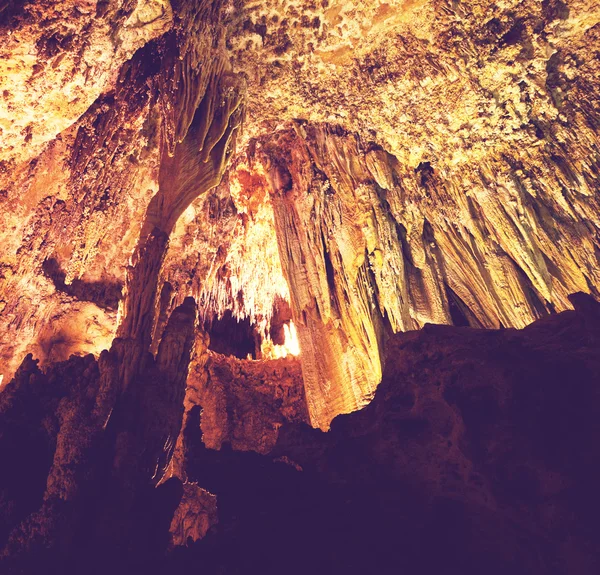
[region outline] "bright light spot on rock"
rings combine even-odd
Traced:
[[[296,329],[294,324],[291,320],[288,326],[287,322],[283,327],[284,331],[284,345],[275,345],[270,339],[262,342],[261,349],[263,359],[278,359],[287,357],[289,355],[296,356],[300,356],[300,348]]]
[[[300,350],[298,338],[296,329],[294,324],[290,320],[289,327],[288,324],[284,324],[285,341],[284,348],[287,349],[289,354],[296,356],[300,355]]]

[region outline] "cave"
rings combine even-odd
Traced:
[[[600,7],[593,0],[368,0],[255,0],[0,0],[0,574],[207,574],[595,575],[600,572],[599,500],[600,380]]]

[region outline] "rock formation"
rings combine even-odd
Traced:
[[[278,572],[289,561],[288,572],[394,573],[404,569],[412,573],[596,573],[600,560],[596,528],[598,464],[595,448],[599,438],[600,305],[587,296],[574,297],[575,309],[541,319],[523,330],[479,330],[467,327],[435,326],[392,337],[387,344],[384,377],[371,404],[359,412],[336,418],[327,434],[301,423],[284,423],[267,454],[234,450],[226,443],[217,451],[203,446],[200,406],[190,408],[183,431],[185,486],[173,477],[155,487],[165,455],[173,444],[171,422],[182,416],[182,378],[172,377],[189,357],[189,335],[191,302],[176,311],[176,319],[169,323],[157,362],[149,359],[144,373],[120,397],[110,392],[110,368],[119,362],[114,349],[98,359],[73,357],[42,372],[28,356],[1,397],[0,448],[6,468],[0,479],[2,514],[2,573],[38,573],[41,567],[66,572],[165,573],[201,568],[207,573]],[[103,415],[113,407],[108,423]]]
[[[499,5],[479,1],[331,3],[123,0],[81,3],[3,1],[3,81],[0,199],[4,222],[0,304],[2,376],[8,381],[27,352],[46,363],[108,348],[115,335],[135,336],[152,315],[152,349],[155,354],[166,317],[189,295],[198,300],[203,318],[219,319],[228,311],[241,320],[248,318],[266,348],[276,301],[289,301],[299,339],[311,421],[324,429],[335,415],[367,404],[381,378],[383,341],[387,335],[433,323],[466,323],[483,327],[521,327],[548,313],[569,308],[567,295],[576,291],[598,294],[598,61],[595,56],[600,10],[587,0],[513,1]],[[165,285],[162,318],[157,310]]]
[[[202,431],[203,443],[209,448],[219,450],[224,442],[229,443],[233,449],[241,451],[251,450],[260,453],[268,453],[275,446],[279,428],[286,422],[308,422],[308,417],[300,362],[294,358],[290,358],[262,361],[242,360],[210,353],[203,365],[193,363],[188,380],[188,388],[185,402],[186,414],[196,405],[202,408]]]
[[[524,330],[485,331],[446,326],[427,326],[424,330],[396,335],[388,342],[383,380],[372,403],[360,412],[336,418],[327,434],[299,425],[283,427],[270,466],[257,456],[206,450],[198,441],[189,455],[189,472],[216,494],[223,512],[217,532],[190,549],[216,571],[237,572],[245,565],[258,572],[277,573],[288,557],[295,557],[288,572],[389,573],[594,573],[600,564],[596,519],[599,508],[594,495],[600,469],[594,447],[598,437],[600,305],[588,299],[574,300],[576,310],[539,320]]]
[[[7,569],[36,571],[43,561],[76,573],[85,567],[87,553],[97,554],[104,544],[112,550],[105,560],[111,562],[120,554],[142,562],[152,561],[151,554],[145,555],[139,551],[153,536],[168,542],[167,530],[181,494],[173,482],[167,482],[158,489],[154,489],[164,475],[181,429],[186,380],[194,336],[195,306],[191,298],[174,311],[166,328],[156,359],[147,353],[140,360],[135,374],[131,378],[131,362],[138,350],[137,341],[116,339],[110,351],[104,351],[97,361],[91,354],[82,358],[75,356],[42,372],[29,354],[2,394],[0,441],[7,466],[2,476],[1,495],[3,523],[0,533],[3,561]],[[141,506],[151,519],[147,524],[136,526]],[[99,560],[97,569],[106,564]]]
[[[592,526],[595,462],[598,312],[593,298],[600,298],[600,6],[592,0],[344,0],[0,0],[0,458],[9,469],[0,475],[0,549],[6,569],[35,572],[43,562],[67,573],[93,570],[149,573],[182,569],[197,561],[215,572],[270,572],[263,542],[274,541],[276,564],[301,544],[298,572],[439,572],[443,565],[425,552],[428,539],[447,560],[444,570],[453,572],[595,573],[598,569]]]

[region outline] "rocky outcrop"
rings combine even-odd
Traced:
[[[92,572],[119,569],[118,556],[132,559],[140,565],[150,563],[165,550],[170,541],[168,529],[182,494],[181,483],[174,479],[157,487],[169,464],[181,428],[186,379],[194,335],[195,304],[190,298],[171,315],[155,360],[148,353],[140,360],[136,374],[131,372],[131,360],[139,351],[135,341],[119,340],[97,360],[92,355],[57,364],[43,373],[29,355],[1,395],[2,425],[0,432],[0,446],[7,468],[2,480],[0,501],[3,519],[0,532],[2,572],[38,572],[43,563],[60,566],[68,572],[79,572],[92,556],[96,557]],[[152,540],[157,547],[146,555],[140,549]],[[103,548],[112,550],[99,559]]]
[[[211,527],[217,524],[218,520],[217,501],[215,496],[193,483],[184,483],[183,488],[183,494],[177,508],[174,513],[169,531],[172,537],[172,545],[177,546],[184,546],[204,538]]]
[[[218,496],[220,525],[202,541],[174,555],[174,569],[183,568],[187,561],[203,563],[210,572],[237,572],[245,569],[276,574],[292,555],[289,573],[395,573],[530,574],[595,573],[599,565],[596,520],[599,511],[595,495],[599,469],[596,448],[600,433],[597,414],[600,407],[600,305],[587,297],[574,298],[575,310],[542,319],[521,331],[511,329],[487,331],[448,326],[428,326],[420,331],[394,335],[387,347],[383,379],[371,404],[359,412],[335,418],[328,434],[299,425],[283,425],[277,445],[267,458],[253,454],[206,450],[200,442],[196,422],[188,429],[199,438],[189,442],[187,474]]]
[[[115,348],[96,359],[74,357],[43,372],[29,357],[0,396],[0,453],[7,464],[1,480],[3,572],[38,573],[41,567],[68,573],[182,572],[201,566],[207,573],[257,571],[277,574],[292,556],[289,573],[363,573],[372,568],[376,572],[529,574],[596,573],[599,563],[596,527],[598,470],[596,448],[600,435],[597,413],[600,408],[600,304],[581,294],[573,299],[575,310],[547,317],[522,330],[476,330],[468,327],[434,326],[392,337],[387,344],[383,379],[372,402],[363,410],[336,418],[327,434],[300,423],[284,423],[270,452],[234,451],[227,442],[217,451],[203,445],[200,405],[187,411],[182,462],[188,481],[184,484],[164,473],[182,411],[183,383],[193,329],[193,307],[190,300],[170,318],[156,362],[147,356],[145,368],[123,393],[115,376],[124,353]],[[171,540],[179,545],[167,551]]]
[[[259,453],[269,453],[276,443],[279,429],[287,422],[308,422],[308,418],[301,367],[298,359],[291,357],[283,359],[254,361],[220,355],[209,352],[204,365],[194,364],[188,379],[185,403],[186,415],[195,405],[202,408],[202,441],[208,448],[219,450],[225,442],[237,451],[255,451]]]

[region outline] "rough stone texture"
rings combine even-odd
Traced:
[[[234,68],[245,71],[249,80],[249,137],[270,133],[285,120],[302,119],[316,123],[333,122],[358,133],[365,142],[374,141],[412,170],[427,160],[447,178],[469,181],[471,186],[479,185],[468,167],[482,163],[495,174],[494,161],[507,153],[524,161],[533,151],[550,143],[581,149],[594,144],[597,121],[597,60],[593,57],[600,15],[598,4],[585,0],[508,0],[499,4],[480,0],[377,0],[370,2],[351,0],[341,3],[292,0],[281,2],[250,2],[229,39]],[[581,169],[589,174],[590,162],[580,155]]]
[[[377,0],[372,2],[180,0],[0,0],[0,259],[0,374],[8,384],[0,399],[0,460],[9,462],[0,482],[0,537],[7,566],[40,572],[39,563],[66,572],[98,571],[186,571],[191,563],[228,571],[383,572],[392,564],[412,572],[598,573],[594,534],[598,397],[597,308],[544,317],[571,307],[567,296],[577,290],[599,297],[599,83],[600,7],[593,0]],[[278,331],[297,325],[310,423],[330,432],[329,436],[284,422],[305,418],[298,359],[254,363],[208,355],[204,320],[222,319],[226,312],[249,325],[265,344],[254,355],[274,358],[291,348]],[[214,499],[201,488],[220,497],[217,534],[170,556],[187,568],[170,570],[162,563],[171,528],[177,543],[198,539],[214,521]],[[521,328],[537,320],[531,329],[485,333],[448,327],[397,336],[432,322],[487,328]],[[383,374],[385,380],[373,403],[353,417],[333,419],[369,403]],[[276,559],[265,565],[265,540]],[[278,464],[261,456],[272,448]],[[191,355],[192,375],[183,405]]]
[[[490,172],[485,193],[478,194],[475,187],[457,186],[428,162],[412,170],[387,152],[336,126],[295,123],[292,127],[256,142],[255,153],[264,165],[261,169],[273,190],[273,202],[282,266],[290,287],[292,307],[299,335],[312,423],[325,427],[336,413],[352,411],[368,401],[381,378],[381,348],[386,333],[422,327],[425,323],[455,323],[480,327],[523,326],[548,313],[570,307],[567,295],[581,289],[597,294],[598,267],[597,228],[597,181],[588,192],[572,190],[572,208],[559,207],[568,191],[554,171],[523,176],[523,164],[514,172],[516,164],[504,156],[508,179],[502,183],[500,163]],[[557,155],[539,161],[556,162]]]
[[[0,134],[2,138],[0,162],[24,162],[38,155],[45,144],[53,139],[79,119],[102,93],[114,87],[120,66],[149,41],[165,33],[172,25],[172,12],[169,0],[129,0],[107,1],[42,0],[14,3],[4,6],[0,28],[3,40],[0,50],[0,76],[4,90],[0,110]]]
[[[177,546],[187,545],[205,537],[210,528],[218,523],[218,517],[216,497],[195,484],[186,482],[183,486],[183,494],[176,510],[169,530],[172,536],[172,545]]]
[[[249,453],[206,450],[199,440],[189,442],[187,474],[218,496],[220,525],[201,542],[175,555],[174,571],[185,567],[191,555],[211,572],[241,573],[245,572],[279,573],[284,563],[288,573],[366,573],[531,574],[597,573],[600,562],[597,527],[598,499],[595,495],[600,472],[596,446],[600,437],[598,414],[600,406],[600,305],[587,296],[574,299],[576,309],[539,320],[522,331],[512,329],[487,331],[449,326],[427,326],[424,330],[396,335],[388,343],[383,379],[372,402],[360,412],[336,417],[328,433],[296,425],[282,426],[277,445],[268,458]],[[195,421],[188,432],[197,434]]]
[[[157,487],[169,464],[182,423],[185,384],[193,343],[196,311],[194,301],[189,299],[170,316],[156,359],[146,352],[141,359],[139,344],[134,340],[115,340],[110,351],[104,351],[98,360],[90,355],[55,364],[43,373],[29,354],[0,397],[0,449],[6,465],[0,484],[1,523],[0,528],[0,560],[2,572],[35,573],[45,564],[67,572],[81,572],[94,556],[93,573],[119,568],[119,557],[143,570],[164,552],[170,540],[168,529],[182,494],[181,483],[174,478]],[[144,553],[143,546],[155,546]]]
[[[412,329],[427,322],[448,323],[459,321],[485,327],[522,327],[549,311],[569,308],[567,295],[578,290],[598,294],[598,92],[599,7],[585,1],[505,2],[397,1],[374,2],[252,4],[230,42],[234,66],[248,75],[248,122],[246,135],[257,149],[264,143],[265,167],[275,191],[275,217],[284,274],[288,280],[300,341],[312,422],[324,428],[337,413],[350,411],[368,402],[381,376],[382,317],[393,331]],[[285,130],[286,119],[296,124]]]
[[[94,94],[84,114],[78,116],[32,160],[21,154],[0,168],[0,206],[5,224],[0,233],[4,248],[0,265],[0,373],[8,380],[28,351],[44,362],[66,360],[71,353],[96,353],[109,348],[123,313],[116,314],[113,295],[108,303],[101,293],[118,294],[127,283],[128,269],[136,249],[141,250],[154,224],[170,232],[174,218],[211,184],[208,169],[193,191],[180,180],[169,181],[167,163],[161,161],[180,149],[170,163],[179,162],[197,133],[184,142],[199,106],[206,104],[195,125],[207,145],[204,156],[189,166],[192,173],[209,155],[217,172],[222,170],[235,120],[222,136],[221,125],[228,125],[229,115],[222,97],[239,103],[235,79],[225,71],[222,4],[206,2],[176,3],[173,13],[173,27],[135,52],[129,61],[112,63],[113,82],[104,86],[102,94]],[[43,35],[45,21],[29,18],[27,10],[40,3],[27,3],[23,12],[13,6],[1,33],[12,36],[29,27]],[[116,35],[127,11],[144,2],[128,2],[126,12],[119,12],[117,2],[99,2],[98,9],[113,19]],[[103,20],[95,17],[95,2],[93,11],[82,16],[88,28]],[[64,289],[78,281],[85,289]],[[9,75],[0,75],[2,85],[10,83]],[[167,181],[177,187],[168,192]],[[158,10],[159,2],[149,2]],[[54,80],[49,71],[47,81]]]
[[[186,413],[196,405],[202,407],[202,441],[209,448],[219,450],[226,441],[236,451],[255,451],[259,453],[268,453],[276,443],[279,428],[286,422],[309,422],[300,363],[296,358],[255,361],[223,356],[209,352],[206,362],[201,368],[196,364],[192,365],[185,402]]]
[[[0,273],[0,368],[6,382],[28,352],[46,363],[108,348],[115,334],[136,337],[167,282],[172,292],[162,301],[167,315],[190,295],[198,300],[203,317],[221,317],[227,309],[240,319],[249,318],[266,342],[275,301],[290,300],[299,334],[311,421],[324,429],[335,415],[366,404],[381,378],[382,346],[387,333],[420,327],[427,322],[521,327],[550,311],[569,308],[567,295],[576,291],[598,294],[598,57],[600,9],[590,0],[433,1],[262,2],[122,0],[80,3],[63,2],[3,2],[1,86],[3,96],[0,184],[3,252]],[[164,324],[158,315],[151,329],[155,354]],[[229,161],[230,171],[215,190]],[[138,269],[142,253],[149,259]]]

